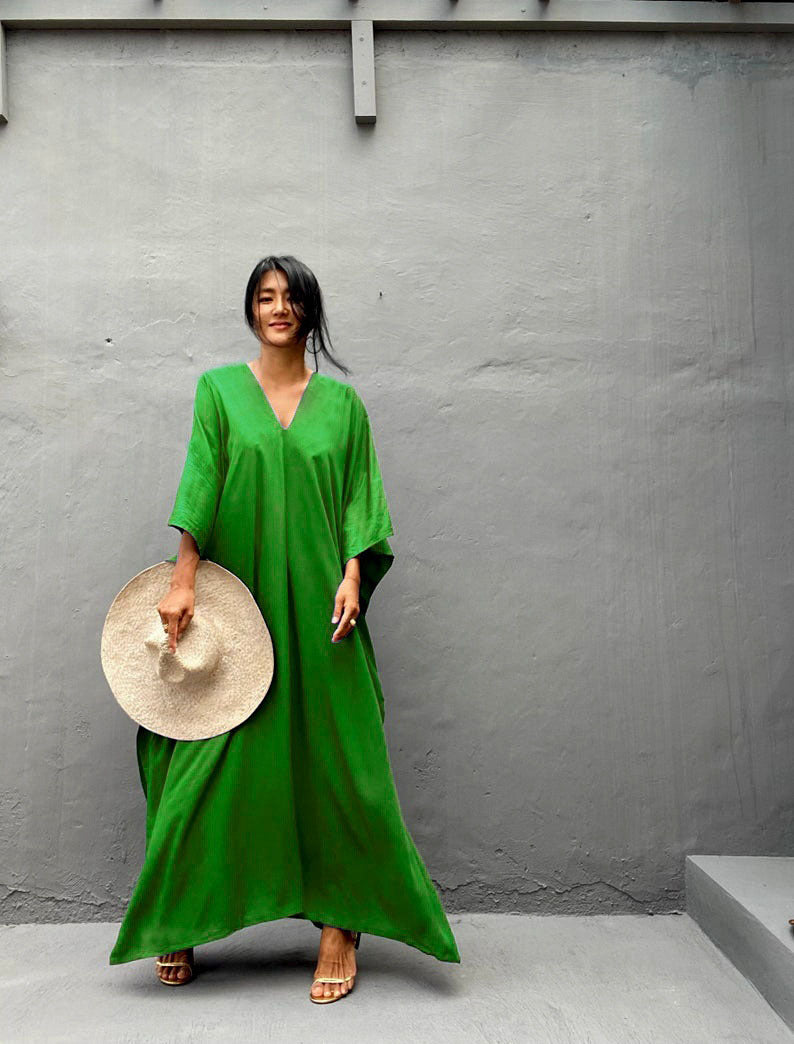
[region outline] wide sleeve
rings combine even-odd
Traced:
[[[359,556],[361,578],[359,593],[359,613],[365,613],[374,590],[392,564],[394,555],[387,538],[394,533],[385,494],[380,469],[367,411],[359,396],[351,386],[350,428],[344,482],[342,525],[342,568],[351,557]]]
[[[172,509],[167,524],[181,531],[189,531],[196,541],[200,556],[204,558],[206,545],[213,528],[224,480],[223,449],[219,413],[213,390],[205,372],[198,379],[195,393],[192,430],[188,443],[185,462]],[[176,554],[168,561],[176,561]]]

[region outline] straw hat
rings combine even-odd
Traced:
[[[157,606],[169,589],[175,563],[165,560],[136,574],[115,597],[106,616],[101,638],[101,664],[118,705],[136,722],[157,734],[184,741],[218,736],[249,718],[267,694],[274,672],[274,649],[268,627],[250,590],[236,575],[213,561],[201,559],[196,570],[194,616],[178,640],[173,654]]]

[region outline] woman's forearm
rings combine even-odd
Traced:
[[[188,531],[183,530],[178,552],[177,561],[174,567],[171,580],[171,590],[180,587],[195,588],[195,577],[200,557],[195,539]]]
[[[349,559],[345,565],[344,578],[347,579],[353,579],[360,583],[360,567],[359,558],[356,556]]]

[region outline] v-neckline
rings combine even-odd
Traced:
[[[302,392],[295,410],[290,420],[288,425],[284,426],[280,420],[262,385],[248,362],[241,363],[248,372],[256,384],[275,421],[281,430],[285,432],[289,431],[295,422],[308,389],[316,372],[312,371]]]

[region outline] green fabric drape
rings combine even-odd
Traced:
[[[399,940],[443,961],[460,962],[457,945],[437,893],[402,817],[383,730],[385,703],[365,614],[374,590],[393,563],[392,526],[367,411],[353,386],[313,372],[290,424],[283,428],[250,367],[243,361],[206,370],[198,379],[187,455],[168,525],[192,533],[202,556],[234,572],[250,589],[269,627],[275,650],[275,672],[267,697],[246,721],[216,738],[180,742],[139,727],[136,738],[138,767],[147,805],[145,858],[108,962],[118,964],[216,940],[246,926],[285,917],[298,917]],[[350,635],[331,643],[333,601],[347,560],[357,554],[361,562],[360,615]]]

